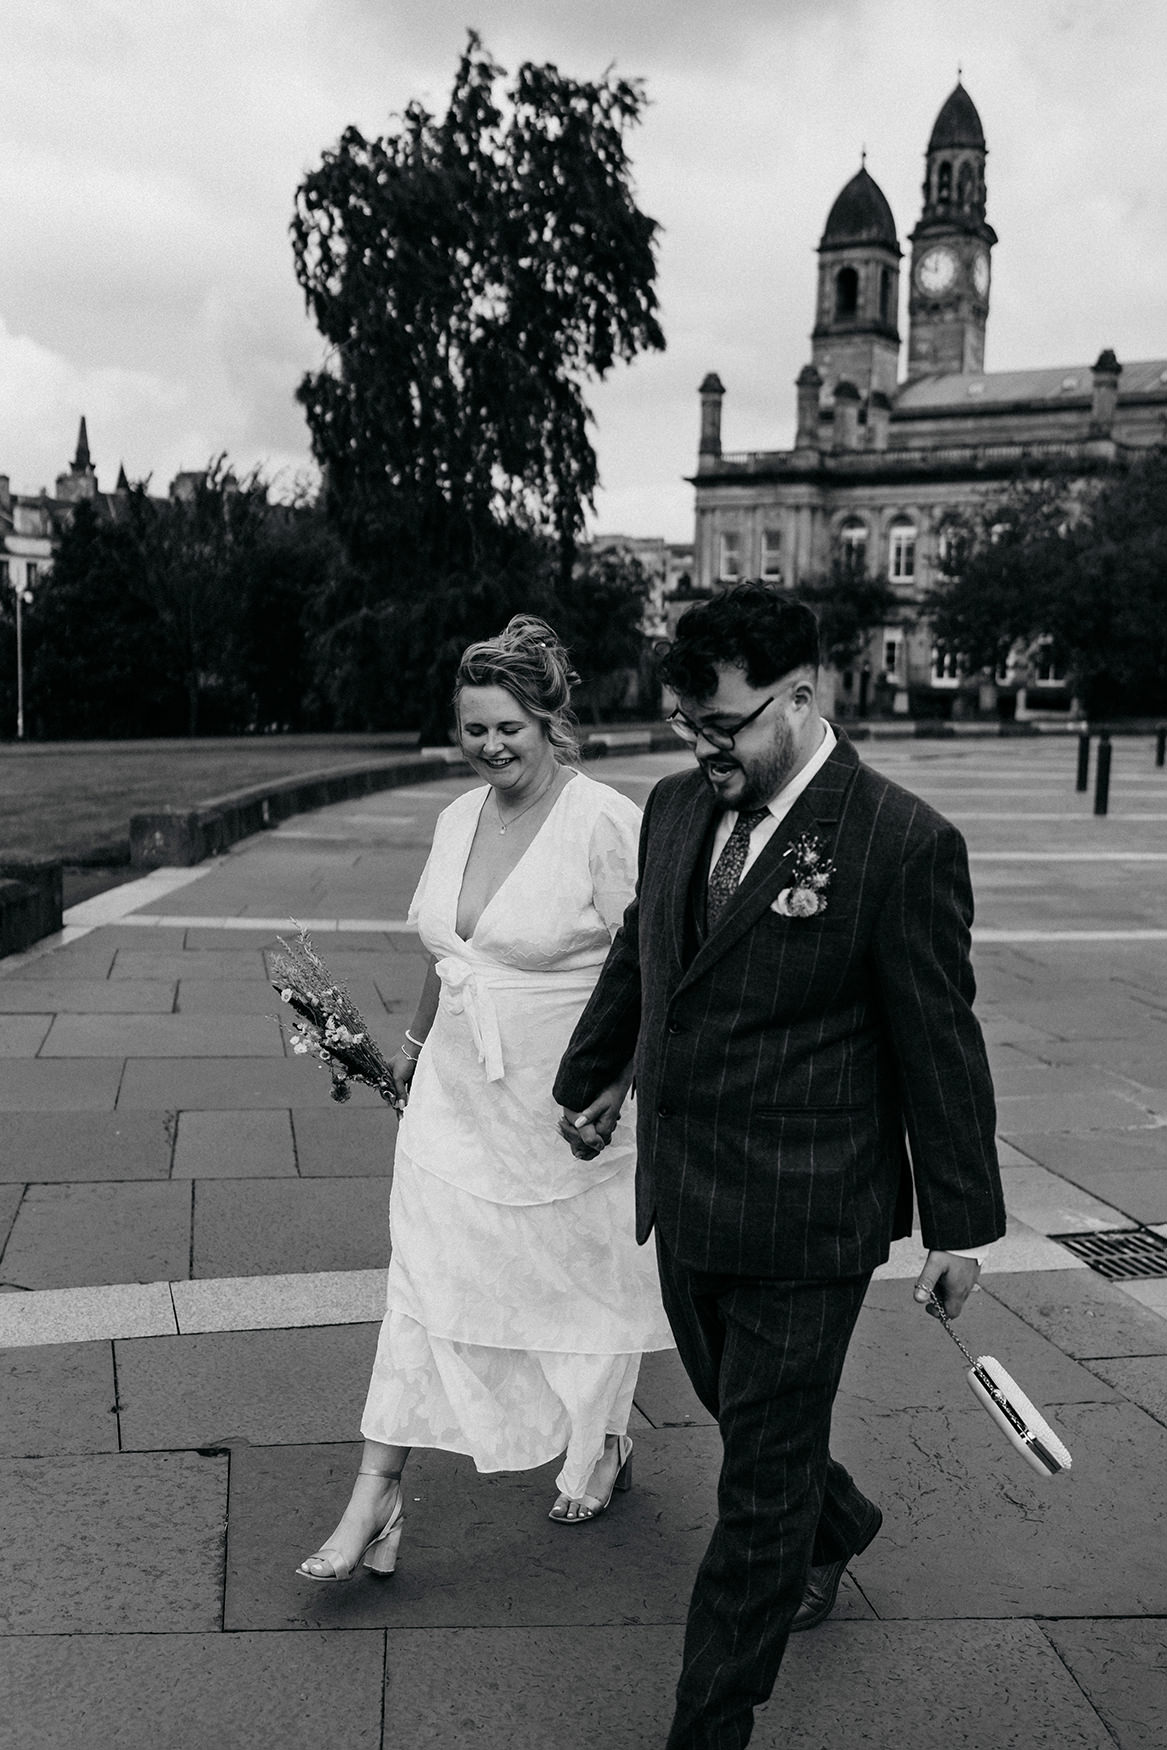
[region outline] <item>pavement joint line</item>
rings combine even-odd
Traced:
[[[64,914],[64,923],[70,927],[93,928],[120,921],[127,915],[201,879],[216,866],[214,859],[191,867],[161,867],[131,881],[69,908]]]
[[[384,1311],[385,1269],[370,1269],[240,1277],[180,1279],[148,1284],[118,1284],[0,1294],[0,1350],[85,1341],[105,1341],[154,1336],[191,1336],[262,1330],[286,1330],[378,1322]],[[1085,1262],[1048,1237],[1018,1221],[1012,1236],[1033,1253],[1024,1261],[1002,1240],[996,1266],[990,1250],[981,1280],[1020,1273],[1089,1269]],[[897,1243],[889,1260],[876,1271],[876,1280],[913,1281],[918,1275],[924,1252],[918,1237]],[[1132,1292],[1142,1279],[1110,1283],[1165,1320],[1167,1309],[1148,1304]]]
[[[1088,862],[1167,862],[1167,851],[1125,850],[1057,850],[1053,851],[979,851],[969,852],[970,863],[1001,862],[1032,862],[1043,863]]]
[[[416,933],[416,926],[405,919],[307,918],[294,920],[287,914],[279,917],[191,915],[181,914],[129,914],[118,919],[118,925],[145,928],[218,929],[232,931],[264,930],[291,931],[300,923],[306,929],[317,934],[344,933],[349,932]]]
[[[973,942],[979,945],[1012,943],[1059,942],[1073,943],[1089,942],[1167,941],[1167,929],[1103,929],[1053,930],[985,928],[974,926],[972,933]]]

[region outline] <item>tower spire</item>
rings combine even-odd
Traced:
[[[88,441],[86,417],[81,415],[76,452],[72,465],[74,472],[87,472],[92,466]]]

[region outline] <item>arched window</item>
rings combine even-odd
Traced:
[[[857,270],[853,267],[844,267],[838,271],[835,281],[835,320],[844,320],[855,316],[858,308],[859,279]]]
[[[892,584],[914,582],[916,571],[916,548],[918,531],[915,523],[905,517],[895,519],[890,529],[888,579]]]
[[[958,177],[957,188],[957,201],[960,206],[965,207],[972,204],[974,196],[974,179],[972,166],[966,161],[961,165]]]
[[[859,518],[851,517],[843,524],[838,535],[839,559],[843,570],[849,576],[858,577],[866,574],[866,559],[868,539],[867,525]]]
[[[942,525],[937,538],[937,560],[939,573],[945,577],[958,576],[968,554],[969,542],[968,531],[960,522],[953,520]]]
[[[891,271],[885,267],[880,271],[879,302],[879,314],[881,322],[888,323],[891,318]]]
[[[950,161],[944,160],[938,165],[937,180],[937,202],[942,203],[947,203],[951,200],[952,188],[952,166]]]

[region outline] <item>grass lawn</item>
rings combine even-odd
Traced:
[[[351,736],[341,735],[218,740],[0,745],[0,857],[32,854],[71,859],[98,847],[127,842],[130,815],[153,808],[192,805],[253,785],[326,768],[370,763],[414,745],[409,736]]]

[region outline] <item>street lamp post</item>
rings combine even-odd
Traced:
[[[16,653],[17,663],[17,701],[16,734],[18,740],[24,740],[24,694],[23,671],[22,616],[22,605],[31,602],[33,596],[14,577],[13,584],[15,600]]]

